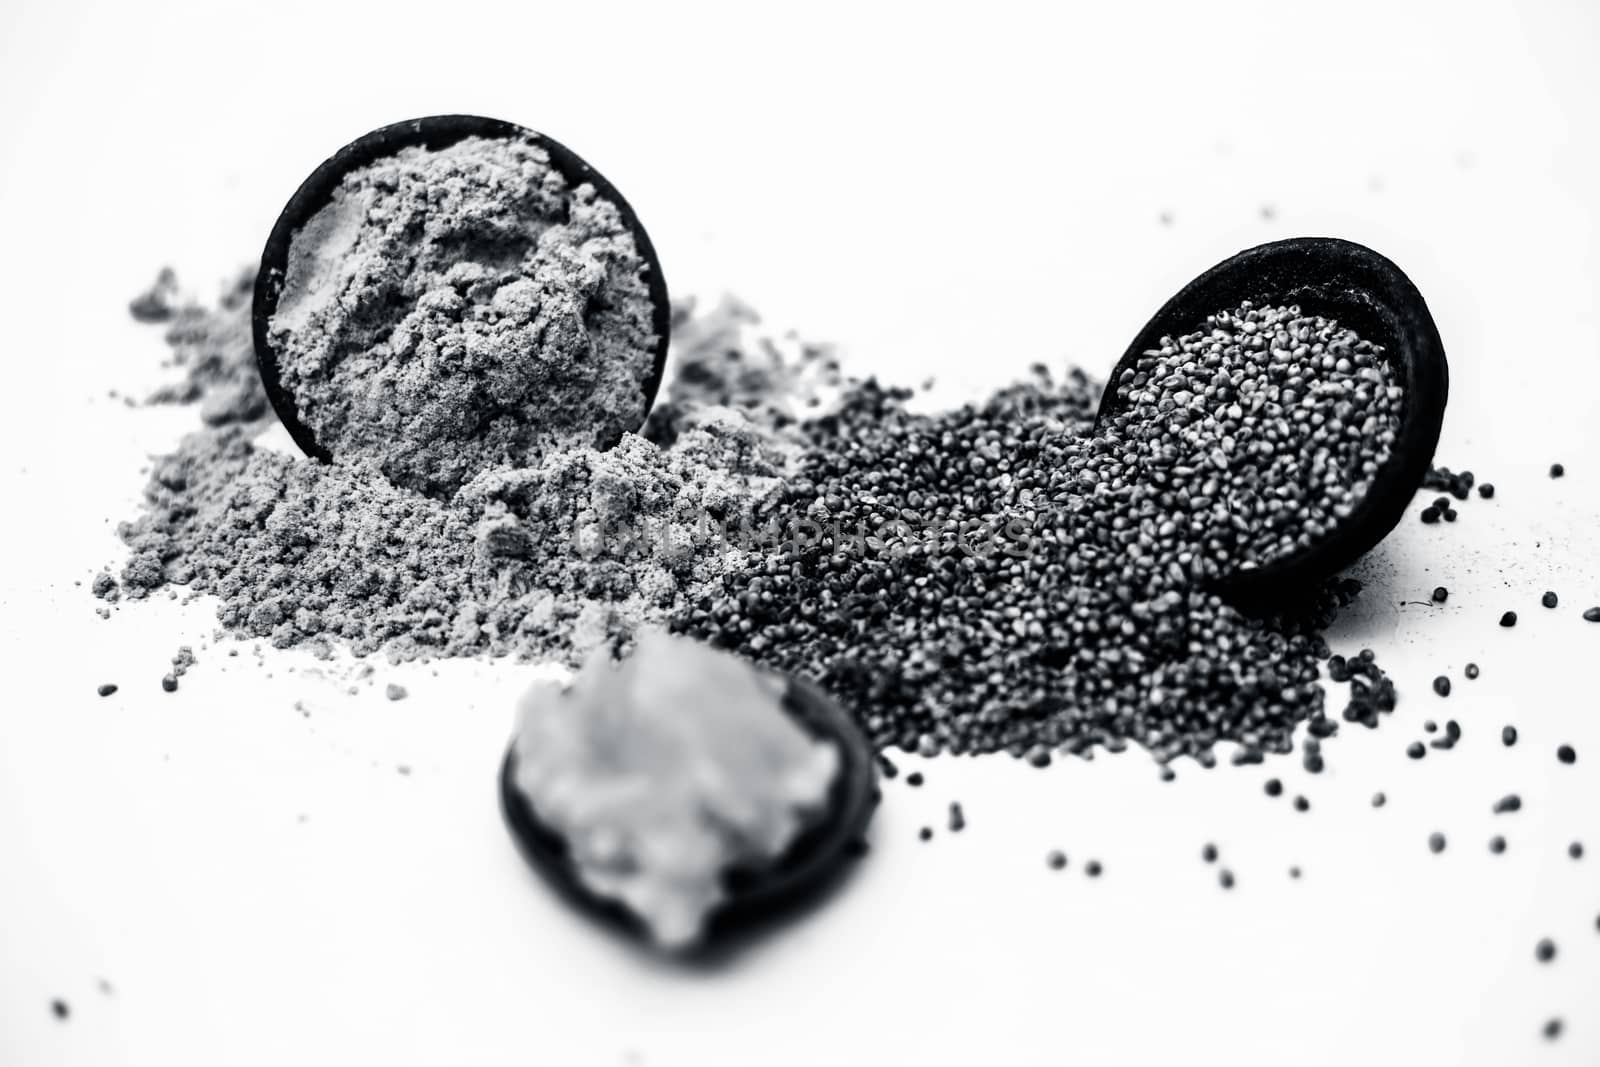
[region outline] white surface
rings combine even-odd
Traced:
[[[1047,18],[1028,8],[805,6],[803,16],[762,15],[750,4],[683,12],[443,5],[12,3],[0,5],[0,286],[9,376],[0,465],[0,643],[8,686],[0,708],[0,1064],[808,1064],[900,1062],[1592,1064],[1600,1060],[1600,717],[1594,675],[1600,632],[1576,613],[1600,599],[1597,306],[1600,302],[1599,18],[1592,4],[1097,5]],[[493,773],[527,669],[461,662],[376,670],[352,698],[310,658],[210,642],[211,605],[157,601],[96,618],[86,581],[121,555],[113,524],[133,512],[146,455],[169,447],[194,413],[126,410],[106,389],[141,392],[161,379],[159,335],[128,322],[122,305],[165,262],[202,289],[254,255],[281,204],[311,166],[347,139],[391,119],[457,109],[507,117],[552,133],[597,163],[646,218],[676,291],[729,286],[891,378],[997,385],[1037,358],[1105,369],[1149,313],[1185,279],[1237,248],[1279,236],[1332,233],[1367,242],[1401,263],[1428,297],[1452,358],[1453,396],[1439,459],[1499,485],[1495,502],[1468,501],[1454,527],[1405,523],[1364,571],[1376,582],[1336,635],[1343,651],[1373,645],[1404,695],[1378,733],[1348,729],[1327,746],[1329,772],[1310,779],[1294,758],[1160,781],[1140,753],[1032,770],[1004,759],[933,762],[921,792],[891,784],[862,873],[830,907],[711,974],[660,967],[569,916],[521,869],[495,813]],[[1455,752],[1404,759],[1425,718],[1454,716],[1466,734]],[[157,682],[179,643],[199,645],[200,662],[171,696]],[[952,798],[964,802],[969,830],[917,843]],[[1216,840],[1240,885],[1224,894],[1197,853]],[[1270,774],[1313,799],[1308,815],[1260,793]],[[1510,790],[1525,797],[1520,815],[1492,817],[1491,802]],[[1558,941],[1553,965],[1532,960],[1539,936]],[[1427,688],[1446,669],[1458,679],[1448,701]],[[1439,582],[1452,589],[1445,608],[1418,605]],[[1552,1014],[1568,1028],[1553,1045],[1538,1034]],[[1051,847],[1070,853],[1067,872],[1044,869]],[[1515,750],[1497,742],[1504,721],[1523,732]],[[1575,768],[1553,758],[1561,741],[1580,750]],[[390,679],[412,690],[400,704],[381,696]],[[1434,829],[1451,837],[1441,857],[1424,847]],[[1484,842],[1498,830],[1512,845],[1495,859]]]

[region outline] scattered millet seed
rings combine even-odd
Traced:
[[[1291,866],[1289,869],[1289,876],[1293,879],[1299,880],[1302,875],[1302,869],[1298,866]]]
[[[1228,869],[1221,869],[1218,875],[1219,885],[1225,890],[1229,890],[1233,888],[1235,883],[1234,875]]]
[[[1494,814],[1514,813],[1520,810],[1522,805],[1520,797],[1515,794],[1508,794],[1497,801],[1493,807]]]
[[[167,674],[162,677],[161,682],[161,688],[166,692],[170,693],[178,690],[178,680],[173,674]]]
[[[925,842],[930,840],[933,836],[933,831],[931,827],[924,826],[919,831],[919,839]]]
[[[406,698],[408,694],[407,690],[404,686],[394,683],[388,683],[385,688],[385,694],[387,699],[391,701],[398,701]]]
[[[1492,854],[1502,854],[1506,848],[1506,841],[1504,837],[1499,835],[1494,835],[1489,842],[1489,849]]]
[[[1265,619],[1249,618],[1206,587],[1222,573],[1271,562],[1326,537],[1348,515],[1393,446],[1404,405],[1403,387],[1382,351],[1336,324],[1290,308],[1238,306],[1197,321],[1195,333],[1165,338],[1134,360],[1106,388],[1116,403],[1094,430],[1100,390],[1081,373],[1004,389],[985,401],[931,416],[907,411],[903,391],[864,382],[847,390],[837,410],[804,424],[807,447],[790,477],[757,505],[750,528],[792,527],[800,516],[819,531],[749,567],[728,570],[705,596],[679,607],[671,626],[784,672],[808,676],[856,708],[872,742],[934,753],[1026,752],[1037,745],[1074,754],[1137,738],[1163,763],[1187,754],[1205,766],[1217,741],[1239,742],[1247,763],[1291,748],[1299,725],[1318,716],[1326,696],[1317,681],[1318,636],[1360,585],[1344,578],[1308,591],[1310,603]]]
[[[1549,474],[1551,478],[1559,478],[1563,476],[1565,472],[1563,464],[1559,463],[1553,463],[1549,469]]]
[[[1554,959],[1556,952],[1556,947],[1553,941],[1547,937],[1539,941],[1536,946],[1536,959],[1540,962],[1549,962]]]
[[[1544,607],[1552,609],[1558,606],[1558,597],[1556,593],[1552,591],[1546,591],[1541,598],[1541,602]]]
[[[1582,617],[1587,621],[1594,622],[1600,622],[1600,606],[1596,606],[1585,610]]]
[[[1572,746],[1565,744],[1558,746],[1557,753],[1558,760],[1564,764],[1572,765],[1576,760],[1576,753]]]
[[[1281,781],[1275,777],[1266,781],[1264,785],[1264,790],[1267,796],[1272,797],[1277,797],[1281,795],[1283,791],[1283,787]]]
[[[1202,847],[1201,854],[1203,861],[1207,863],[1211,863],[1215,862],[1219,854],[1217,847],[1214,844],[1208,843]]]
[[[1310,802],[1304,795],[1297,795],[1294,799],[1293,803],[1294,809],[1298,812],[1307,812],[1310,808]]]
[[[1085,866],[1085,873],[1092,878],[1098,878],[1101,874],[1103,869],[1101,863],[1097,860],[1089,860]]]
[[[921,772],[914,771],[908,774],[906,778],[906,785],[913,787],[920,787],[924,782],[924,778]]]
[[[1421,760],[1426,754],[1426,747],[1419,741],[1414,741],[1407,747],[1406,752],[1407,756],[1414,760]]]
[[[880,754],[876,757],[880,773],[885,780],[893,780],[897,777],[899,772],[897,765],[890,760],[887,756]]]
[[[1420,516],[1421,522],[1425,524],[1434,524],[1438,522],[1440,517],[1440,510],[1431,505],[1422,509]]]
[[[1432,593],[1432,600],[1436,603],[1445,603],[1448,597],[1448,591],[1446,587],[1442,586],[1437,586]]]
[[[1168,765],[1163,764],[1160,769],[1160,777],[1163,782],[1170,782],[1175,780],[1177,776],[1175,771]]]
[[[1568,847],[1568,853],[1570,857],[1575,860],[1581,859],[1584,854],[1584,849],[1582,843],[1578,841],[1572,841]]]
[[[1501,738],[1503,743],[1506,747],[1510,747],[1516,744],[1518,737],[1518,731],[1513,725],[1505,725],[1501,732]]]
[[[1470,680],[1474,680],[1478,678],[1480,673],[1480,669],[1476,663],[1469,663],[1465,666],[1464,673],[1466,678]]]
[[[1454,508],[1445,508],[1442,513],[1442,517],[1447,522],[1452,523],[1456,521],[1458,514]]]
[[[951,832],[960,832],[965,828],[966,823],[962,806],[958,803],[952,802],[949,807],[948,825]]]
[[[97,692],[100,697],[108,697],[114,694],[119,690],[116,684],[107,683],[97,687]]]
[[[1386,794],[1380,791],[1373,794],[1371,801],[1372,808],[1381,808],[1385,806],[1387,802]]]
[[[1486,499],[1492,499],[1495,495],[1495,486],[1491,483],[1484,483],[1478,487],[1478,491],[1481,498]]]
[[[1439,696],[1444,697],[1449,696],[1451,689],[1451,684],[1450,680],[1447,676],[1441,675],[1435,678],[1433,682],[1433,689]]]
[[[1446,846],[1446,840],[1444,834],[1437,832],[1433,832],[1428,839],[1428,846],[1431,852],[1438,854],[1443,852]]]
[[[1545,1039],[1553,1041],[1558,1039],[1562,1035],[1564,1023],[1559,1017],[1555,1017],[1548,1020],[1543,1027],[1543,1035]]]
[[[1499,621],[1499,625],[1506,628],[1515,627],[1517,620],[1517,615],[1515,611],[1506,611],[1501,617]]]
[[[1057,850],[1052,850],[1047,854],[1046,859],[1047,866],[1052,870],[1062,870],[1067,864],[1067,858],[1063,851]]]
[[[1437,732],[1437,725],[1433,720],[1429,719],[1424,721],[1423,728],[1425,732],[1431,734]]]
[[[65,1021],[70,1017],[70,1008],[66,1001],[59,999],[53,999],[50,1004],[50,1008],[53,1015],[57,1020]]]

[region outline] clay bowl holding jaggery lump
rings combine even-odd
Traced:
[[[690,960],[707,960],[823,898],[839,879],[854,848],[863,841],[866,828],[880,798],[874,752],[854,718],[812,682],[786,676],[782,708],[815,739],[832,741],[841,758],[823,813],[800,833],[776,862],[758,869],[733,869],[724,876],[727,898],[710,917],[704,942],[684,956]],[[513,747],[504,757],[499,780],[500,809],[507,826],[528,864],[578,910],[632,937],[642,937],[643,930],[638,918],[619,902],[596,895],[580,881],[563,836],[542,822],[516,784],[516,754]]]

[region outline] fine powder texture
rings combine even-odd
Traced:
[[[511,138],[470,138],[442,149],[408,148],[345,176],[332,198],[293,238],[280,302],[269,329],[282,383],[317,442],[337,458],[373,463],[394,483],[444,498],[490,466],[529,466],[556,447],[606,447],[642,425],[646,412],[644,385],[655,365],[652,308],[643,262],[620,210],[588,184],[571,187],[536,142]]]
[[[219,597],[218,618],[227,628],[286,647],[309,643],[325,654],[337,640],[361,655],[381,650],[394,658],[512,654],[577,663],[592,647],[624,645],[640,624],[665,621],[677,601],[700,597],[725,567],[739,563],[738,551],[702,550],[711,532],[743,522],[754,499],[771,490],[793,442],[757,427],[741,412],[718,405],[684,404],[672,420],[670,449],[630,433],[607,452],[581,445],[551,452],[534,466],[490,469],[445,500],[392,483],[374,461],[351,459],[330,464],[261,447],[253,440],[268,423],[259,389],[240,389],[254,374],[247,305],[230,292],[214,311],[188,306],[177,313],[167,337],[187,379],[171,392],[200,400],[207,413],[214,394],[229,398],[220,415],[154,464],[143,514],[120,528],[131,552],[118,583],[107,581],[96,593],[139,598],[170,584]],[[723,347],[739,338],[742,309],[726,304],[701,317],[679,317],[690,337],[718,337]],[[718,373],[702,368],[693,390],[724,394]]]

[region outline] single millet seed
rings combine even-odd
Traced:
[[[1475,663],[1469,663],[1465,666],[1464,673],[1466,678],[1470,680],[1474,680],[1478,678],[1480,673],[1479,666]]]
[[[1211,863],[1215,862],[1219,854],[1217,847],[1214,844],[1208,843],[1202,847],[1201,853],[1203,861],[1207,863]]]
[[[1433,689],[1439,696],[1444,697],[1449,696],[1451,689],[1451,684],[1450,680],[1447,676],[1441,675],[1435,678],[1433,682]]]
[[[1517,620],[1517,615],[1515,611],[1506,611],[1501,617],[1499,621],[1499,625],[1506,628],[1515,627]]]
[[[1565,475],[1565,469],[1563,464],[1559,463],[1553,463],[1548,471],[1551,478],[1559,478]]]
[[[1426,754],[1426,747],[1419,741],[1414,741],[1408,745],[1406,752],[1407,756],[1414,760],[1421,760]]]
[[[1437,586],[1432,593],[1432,600],[1436,603],[1445,603],[1448,597],[1448,591],[1446,587],[1442,586]]]
[[[1536,959],[1543,964],[1552,961],[1556,954],[1556,947],[1553,941],[1547,937],[1539,941],[1536,946]]]
[[[1503,744],[1507,747],[1511,747],[1517,742],[1518,736],[1518,731],[1513,725],[1505,725],[1501,732],[1501,737]]]
[[[1489,849],[1492,854],[1500,855],[1506,850],[1506,841],[1504,837],[1499,835],[1494,835],[1489,842]]]
[[[1376,808],[1380,808],[1385,806],[1387,802],[1386,794],[1382,792],[1373,793],[1371,800],[1372,807]]]
[[[1542,605],[1546,608],[1552,609],[1558,606],[1558,597],[1556,593],[1552,591],[1546,591],[1541,598]]]
[[[1052,870],[1062,870],[1067,864],[1067,857],[1062,851],[1056,850],[1052,850],[1047,854],[1046,861],[1048,867]]]
[[[1513,813],[1519,811],[1522,805],[1520,797],[1515,794],[1508,794],[1496,802],[1493,808],[1495,814]]]
[[[97,686],[97,694],[102,697],[108,697],[114,694],[118,691],[118,686],[114,684],[108,683]]]
[[[1444,852],[1446,845],[1446,840],[1444,834],[1437,832],[1433,832],[1428,839],[1428,846],[1431,852],[1438,854]]]
[[[1557,755],[1558,759],[1561,763],[1570,765],[1576,762],[1576,753],[1572,746],[1564,744],[1557,748]]]
[[[1267,796],[1272,797],[1277,797],[1281,795],[1283,791],[1283,787],[1281,781],[1276,778],[1268,780],[1264,785],[1264,790]]]

